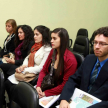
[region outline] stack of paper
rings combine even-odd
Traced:
[[[70,108],[85,108],[97,103],[101,102],[101,100],[83,91],[77,88],[74,90],[74,91],[73,95],[70,100],[71,100],[70,103]],[[59,108],[59,106],[56,107]]]
[[[48,108],[55,103],[58,99],[60,95],[56,95],[58,96],[54,96],[44,97],[39,99],[39,105],[40,105],[45,108]]]

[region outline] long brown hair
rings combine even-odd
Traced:
[[[69,45],[69,36],[67,30],[63,28],[58,28],[54,29],[51,33],[57,33],[60,38],[60,52],[59,61],[57,69],[55,73],[55,77],[57,80],[61,80],[63,78],[64,72],[64,54],[67,47],[68,49]],[[60,74],[61,74],[61,78],[59,79]]]

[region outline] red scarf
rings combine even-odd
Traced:
[[[35,54],[42,46],[42,42],[40,43],[36,43],[32,46],[31,51],[28,62],[28,67],[34,67],[34,58]]]

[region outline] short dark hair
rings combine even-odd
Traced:
[[[106,37],[108,37],[108,26],[104,27],[102,27],[98,29],[94,32],[94,37],[97,35],[101,35],[102,34]]]
[[[45,45],[50,45],[50,38],[51,40],[50,35],[50,29],[48,27],[41,25],[39,25],[35,27],[34,30],[36,30],[42,34],[42,44]]]
[[[17,28],[16,32],[15,41],[15,46],[17,47],[22,41],[19,40],[18,34],[18,30],[20,27],[23,31],[25,35],[25,37],[23,41],[23,49],[26,49],[30,42],[33,41],[34,41],[34,34],[32,28],[28,25],[19,25]]]

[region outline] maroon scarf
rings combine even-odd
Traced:
[[[17,46],[19,47],[15,48],[15,60],[18,60],[24,58],[22,56],[21,49],[23,45],[23,42],[22,42]]]

